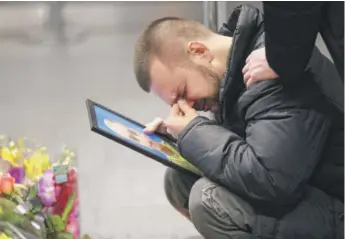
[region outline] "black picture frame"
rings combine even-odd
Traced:
[[[116,136],[98,127],[96,116],[95,107],[96,106],[129,122],[143,129],[146,127],[142,124],[120,113],[90,99],[86,99],[86,103],[90,125],[91,131],[92,131],[118,143],[135,151],[162,164],[166,166],[174,169],[188,174],[192,176],[198,177],[202,176],[201,173],[192,171],[181,166],[171,161],[166,160],[151,152],[135,145],[135,144],[130,143],[119,136]],[[176,140],[159,133],[153,133],[160,138],[165,142],[176,149]]]

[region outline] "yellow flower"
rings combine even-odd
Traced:
[[[42,175],[45,170],[51,168],[49,156],[45,148],[42,148],[34,152],[32,156],[24,160],[24,164],[25,172],[27,177],[32,180],[36,180]]]
[[[0,154],[1,158],[9,162],[14,167],[18,167],[22,163],[21,161],[23,157],[23,149],[18,148],[13,140],[8,145],[8,147],[4,147],[0,148]]]
[[[1,158],[9,162],[12,166],[17,167],[18,167],[18,163],[17,165],[15,156],[12,151],[8,148],[2,148],[1,151]]]
[[[11,239],[13,238],[9,236],[4,233],[1,233],[0,235],[0,239]]]

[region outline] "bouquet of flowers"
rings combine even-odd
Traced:
[[[13,239],[17,238],[24,239],[28,238],[49,239],[80,239],[79,211],[79,200],[77,182],[77,172],[76,168],[72,166],[76,156],[74,152],[65,146],[62,152],[53,162],[45,147],[41,147],[29,140],[21,138],[15,141],[2,135],[0,138],[0,239]]]

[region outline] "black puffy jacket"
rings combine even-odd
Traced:
[[[340,76],[340,80],[344,81],[344,1],[322,1],[318,2],[312,1],[308,2],[264,1],[263,3],[266,39],[266,53],[269,64],[280,76],[282,82],[288,84],[296,80],[300,80],[310,58],[315,44],[317,33],[320,33],[332,57]]]
[[[264,34],[263,15],[254,7],[243,5],[234,10],[227,23],[222,26],[220,33],[234,38],[229,54],[228,65],[220,95],[221,111],[217,122],[213,121],[201,116],[191,121],[178,137],[178,147],[183,156],[202,171],[205,176],[221,184],[256,205],[271,209],[270,213],[278,216],[292,208],[303,197],[304,189],[313,183],[327,191],[327,187],[334,186],[329,192],[342,198],[343,192],[343,137],[341,143],[335,141],[340,139],[339,134],[343,134],[342,123],[338,125],[335,119],[339,119],[338,113],[333,106],[328,103],[315,81],[315,77],[326,75],[332,76],[332,72],[336,71],[334,65],[318,51],[314,51],[315,62],[322,62],[328,66],[323,68],[312,68],[319,71],[309,75],[294,91],[288,91],[276,80],[268,80],[255,83],[246,90],[243,80],[242,70],[246,58],[253,50],[264,47]],[[320,184],[320,176],[324,177]],[[340,185],[331,185],[335,183]]]

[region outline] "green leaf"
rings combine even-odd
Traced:
[[[14,210],[16,206],[16,204],[14,202],[3,197],[0,197],[0,205],[3,209],[4,210]]]
[[[59,232],[55,235],[55,239],[74,239],[73,235],[71,233],[67,232]]]
[[[33,185],[29,190],[28,196],[27,196],[26,200],[29,201],[33,199],[37,196],[38,185],[37,183]]]
[[[41,211],[43,207],[42,205],[38,205],[34,206],[31,210],[32,213],[35,214]]]
[[[48,232],[50,233],[54,232],[54,229],[52,220],[51,215],[48,209],[46,215],[46,219],[45,221],[48,228]]]
[[[69,199],[63,212],[62,217],[61,217],[63,222],[66,223],[67,219],[68,216],[70,212],[73,207],[74,201],[76,197],[75,192],[73,192]]]
[[[23,215],[18,214],[12,211],[5,211],[1,214],[0,219],[0,221],[4,221],[13,225],[18,228],[28,232],[36,236],[40,236],[42,234],[42,230],[38,230],[34,227],[29,219]]]
[[[64,231],[65,227],[63,221],[59,215],[53,215],[52,217],[52,221],[54,229],[54,231],[59,232]]]
[[[24,203],[24,201],[20,196],[16,194],[12,194],[11,196],[12,200],[13,201],[18,204],[20,204]]]
[[[25,216],[30,220],[34,220],[35,216],[32,212],[28,211],[30,212],[25,213],[24,216]]]

